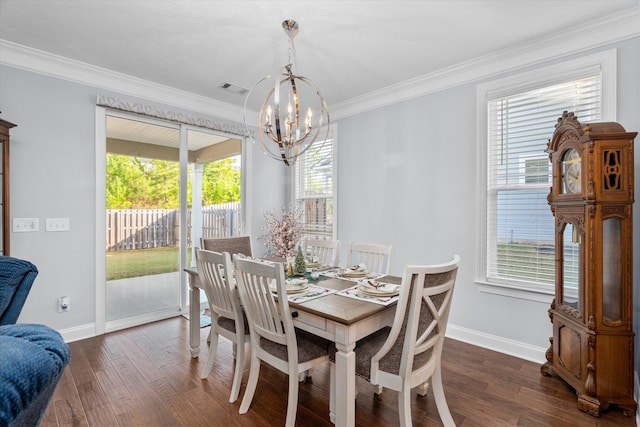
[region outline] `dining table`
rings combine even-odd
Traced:
[[[356,297],[354,293],[350,293],[357,281],[334,274],[328,275],[330,270],[326,270],[327,276],[320,271],[320,279],[312,284],[327,291],[319,297],[311,298],[289,298],[289,305],[296,327],[334,342],[337,350],[335,357],[335,405],[329,415],[332,422],[339,427],[355,427],[355,405],[356,393],[355,354],[354,350],[357,341],[393,323],[396,306],[395,299],[383,303]],[[190,304],[190,348],[192,357],[198,357],[200,346],[200,292],[203,288],[196,268],[192,267],[185,269],[189,276]],[[386,283],[401,284],[401,277],[376,275],[375,280]]]

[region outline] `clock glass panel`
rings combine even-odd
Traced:
[[[603,318],[609,321],[618,321],[622,319],[622,285],[623,281],[622,274],[622,224],[620,218],[608,218],[603,221],[603,243],[602,252],[603,279],[602,283],[603,289]]]
[[[580,233],[573,223],[568,223],[565,228],[563,235],[562,258],[562,304],[579,311],[582,309],[580,299],[582,294],[581,285],[581,268],[582,264],[581,257],[581,243],[582,237]]]

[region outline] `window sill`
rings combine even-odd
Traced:
[[[554,300],[554,289],[542,289],[530,288],[485,282],[475,281],[480,292],[497,295],[526,300],[549,304]]]

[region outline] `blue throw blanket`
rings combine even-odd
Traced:
[[[34,324],[16,324],[0,326],[0,427],[38,425],[44,413],[58,381],[69,361],[70,354],[68,347],[58,332],[44,325]]]

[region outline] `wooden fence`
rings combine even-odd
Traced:
[[[107,210],[106,221],[106,251],[115,251],[161,247],[176,246],[179,242],[179,210],[152,209],[124,209],[120,210]],[[241,234],[240,207],[240,202],[227,203],[202,207],[202,237],[224,237],[237,235]],[[191,245],[191,208],[187,213],[187,227],[188,245]]]
[[[242,232],[241,211],[240,202],[231,202],[229,203],[206,206],[202,208],[202,237],[207,238],[227,237],[240,235]],[[189,230],[192,224],[188,224]],[[189,212],[189,219],[191,217]]]

